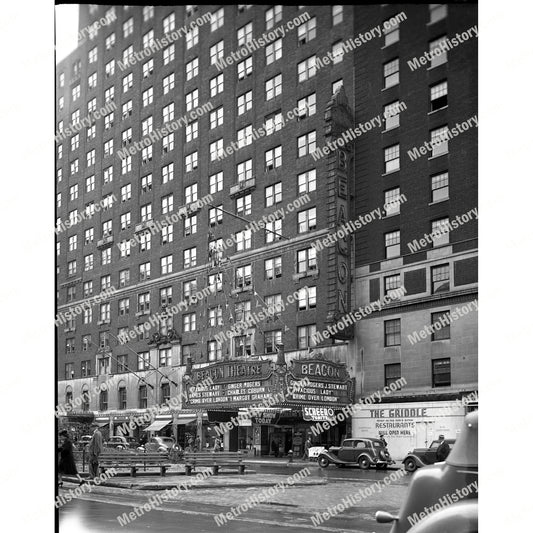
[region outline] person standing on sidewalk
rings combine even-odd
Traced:
[[[76,466],[73,451],[73,445],[66,430],[60,431],[60,436],[62,440],[62,443],[58,450],[60,454],[60,458],[58,470],[59,470],[59,478],[58,482],[59,486],[63,486],[62,475],[72,475],[77,477],[80,485],[84,484],[84,481],[79,474]]]
[[[307,437],[307,438],[304,445],[304,452],[303,459],[305,460],[309,460],[309,450],[312,446],[312,445],[310,437]]]
[[[103,439],[98,424],[93,424],[92,427],[95,427],[94,432],[90,441],[87,447],[88,458],[89,466],[89,475],[92,480],[98,475],[99,461],[99,457],[103,450]]]

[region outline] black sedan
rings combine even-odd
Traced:
[[[345,439],[340,447],[331,447],[327,450],[322,451],[318,457],[318,465],[325,469],[330,463],[339,466],[354,464],[358,464],[361,469],[367,469],[373,466],[379,469],[386,469],[389,465],[394,464],[386,447],[380,439],[370,438],[354,438],[350,439]]]

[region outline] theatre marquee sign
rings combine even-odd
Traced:
[[[246,360],[236,360],[220,362],[198,369],[191,370],[190,376],[183,381],[187,396],[184,407],[200,409],[231,409],[261,405],[290,407],[306,405],[315,406],[339,407],[351,403],[352,391],[352,382],[344,364],[332,362],[322,358],[293,360],[289,368],[285,364],[281,365],[269,360],[250,361]],[[194,386],[210,377],[213,384],[209,387],[195,390]],[[309,384],[303,387],[295,388],[294,383],[306,379]]]

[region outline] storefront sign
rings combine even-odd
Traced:
[[[272,374],[272,370],[270,361],[243,362],[226,362],[218,363],[199,369],[193,371],[192,378],[193,385],[210,378],[216,383],[226,383],[233,382],[240,379],[255,380],[267,380]]]
[[[334,410],[330,408],[322,407],[305,407],[305,405],[302,409],[303,415],[303,419],[307,421],[324,421],[333,418],[334,414]]]

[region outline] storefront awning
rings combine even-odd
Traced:
[[[100,427],[104,427],[108,425],[109,425],[109,421],[96,421],[95,423]]]
[[[198,421],[197,420],[197,416],[195,415],[178,415],[176,422],[179,425],[184,425]]]
[[[158,431],[165,427],[172,422],[169,418],[164,420],[158,420],[154,421],[151,425],[147,427],[144,431]]]

